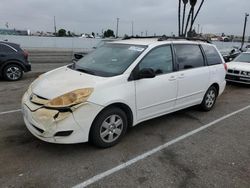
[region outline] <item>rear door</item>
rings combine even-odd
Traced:
[[[161,115],[173,110],[175,106],[175,104],[177,93],[177,73],[173,71],[173,56],[172,49],[170,45],[165,45],[167,46],[162,46],[154,49],[149,52],[139,64],[138,67],[139,71],[145,68],[150,68],[154,70],[156,74],[155,78],[135,80],[136,93],[137,118],[138,122],[139,121],[145,120],[153,117]]]
[[[12,47],[6,44],[2,43],[0,43],[0,62],[4,62],[9,59],[12,54],[15,53],[16,53],[16,49],[15,49]]]
[[[175,44],[174,47],[176,56],[176,60],[178,65],[178,92],[176,105],[176,109],[188,107],[196,104],[201,103],[205,93],[208,88],[210,76],[209,73],[209,68],[206,66],[204,57],[201,49],[199,45],[193,44]]]

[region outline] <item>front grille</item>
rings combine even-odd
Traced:
[[[228,73],[235,74],[240,74],[240,71],[231,69],[228,69]]]
[[[234,70],[234,74],[240,74],[240,71],[236,70]]]

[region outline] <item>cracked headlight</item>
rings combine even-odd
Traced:
[[[65,108],[70,107],[86,102],[89,97],[92,93],[93,92],[93,88],[84,88],[86,89],[81,89],[70,92],[55,98],[51,100],[46,104],[44,106],[48,108],[54,108],[52,109],[61,108]]]

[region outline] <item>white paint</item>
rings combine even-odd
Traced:
[[[0,115],[11,114],[12,113],[21,112],[21,109],[17,109],[17,110],[8,111],[2,112],[0,112]]]
[[[137,162],[142,160],[156,153],[165,149],[170,146],[183,140],[194,135],[195,134],[200,132],[216,124],[228,118],[237,114],[250,108],[250,105],[224,116],[210,123],[192,131],[185,134],[160,146],[157,147],[149,151],[130,160],[124,163],[109,170],[99,174],[73,187],[74,188],[82,188],[90,185],[114,173],[121,170],[126,168]]]

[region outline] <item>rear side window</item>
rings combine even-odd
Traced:
[[[0,44],[0,52],[5,53],[10,53],[14,52],[14,50],[8,46],[3,44]]]
[[[221,64],[223,63],[221,58],[219,54],[215,48],[215,47],[207,45],[202,45],[202,47],[205,53],[207,60],[208,65],[214,65]]]
[[[176,53],[177,60],[179,68],[179,70],[183,70],[188,69],[202,67],[205,65],[204,62],[204,58],[201,50],[199,46],[198,45],[182,44],[176,44],[178,45],[174,45]]]

